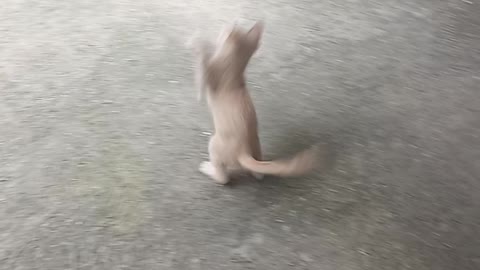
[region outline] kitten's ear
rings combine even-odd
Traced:
[[[249,43],[257,48],[259,44],[263,34],[264,29],[264,25],[263,21],[257,21],[253,27],[247,32],[247,39]]]
[[[230,37],[234,30],[236,26],[236,25],[232,23],[233,24],[229,24],[223,27],[220,33],[217,38],[217,46],[220,47],[223,45],[226,40]]]

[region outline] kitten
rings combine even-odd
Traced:
[[[306,173],[314,168],[316,161],[316,148],[313,147],[297,154],[293,158],[286,160],[262,161],[262,154],[258,134],[257,119],[255,109],[245,83],[244,73],[250,59],[257,49],[264,30],[263,22],[257,22],[250,30],[246,31],[236,26],[229,27],[220,35],[216,44],[205,40],[195,42],[194,47],[197,59],[196,82],[200,100],[205,92],[209,107],[212,115],[216,133],[210,138],[209,147],[209,153],[210,161],[201,162],[199,170],[210,177],[218,184],[227,184],[230,176],[235,170],[247,171],[251,173],[258,179],[262,178],[263,174],[268,174],[280,176],[294,176]]]

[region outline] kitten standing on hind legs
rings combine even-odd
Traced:
[[[235,171],[248,171],[259,180],[265,174],[281,176],[294,176],[304,174],[315,168],[316,159],[316,147],[305,150],[286,160],[262,161],[262,155],[258,132],[257,118],[254,106],[246,86],[244,75],[248,62],[259,46],[264,27],[262,22],[257,22],[250,30],[246,31],[235,25],[225,30],[220,36],[216,44],[204,40],[198,41],[193,44],[197,60],[196,75],[196,84],[200,99],[205,92],[216,131],[209,141],[209,161],[202,162],[199,168],[201,172],[210,177],[218,184],[225,184],[229,182],[230,175]]]

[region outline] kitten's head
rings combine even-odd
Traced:
[[[248,30],[243,29],[235,24],[228,27],[222,32],[218,38],[217,43],[217,54],[228,58],[228,60],[239,62],[244,62],[245,66],[249,60],[258,48],[260,43],[264,28],[264,23],[258,20],[253,27]]]

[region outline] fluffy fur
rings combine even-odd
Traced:
[[[199,170],[210,177],[219,184],[227,184],[231,173],[238,170],[251,172],[257,178],[261,178],[265,174],[284,176],[293,176],[307,173],[314,168],[316,159],[316,148],[311,148],[302,152],[287,160],[262,161],[262,155],[258,133],[257,119],[255,109],[245,83],[244,73],[250,59],[258,47],[265,27],[262,22],[257,22],[250,30],[246,31],[236,26],[231,26],[224,30],[215,43],[205,40],[197,41],[193,44],[197,58],[196,81],[200,100],[206,92],[209,107],[212,115],[216,133],[210,138],[209,147],[209,153],[210,161],[206,161],[201,164]]]

